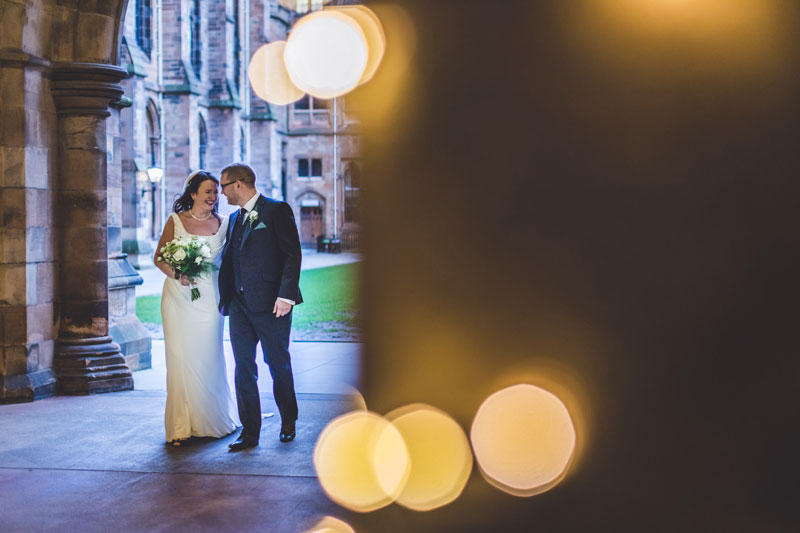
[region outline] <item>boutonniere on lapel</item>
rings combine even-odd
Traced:
[[[255,230],[267,227],[264,224],[258,221],[259,213],[254,209],[248,213],[248,221],[250,225],[251,230]]]
[[[247,214],[249,224],[250,224],[251,229],[253,229],[254,225],[258,219],[259,213],[254,209]]]

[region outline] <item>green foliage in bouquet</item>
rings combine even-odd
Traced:
[[[158,261],[164,262],[175,271],[175,280],[184,276],[192,282],[191,298],[192,302],[200,297],[200,293],[194,284],[194,280],[219,268],[212,263],[211,252],[207,244],[195,236],[191,236],[172,240],[164,245],[159,251]]]

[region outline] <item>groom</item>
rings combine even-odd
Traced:
[[[259,194],[255,187],[256,176],[252,168],[245,164],[237,163],[228,166],[221,172],[220,187],[229,204],[242,207],[230,216],[219,275],[220,313],[230,317],[230,334],[235,362],[235,384],[238,409],[243,428],[239,438],[229,446],[232,452],[258,446],[261,426],[261,408],[257,383],[256,346],[259,341],[273,380],[274,397],[281,416],[280,440],[287,443],[295,438],[295,424],[298,412],[289,349],[289,341],[293,306],[303,301],[298,285],[301,262],[301,251],[297,228],[291,208],[287,203],[269,199]]]

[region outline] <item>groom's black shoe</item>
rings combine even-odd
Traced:
[[[232,452],[240,451],[254,447],[258,445],[258,440],[256,440],[246,436],[240,436],[237,440],[230,444],[229,445],[229,451]]]
[[[295,422],[289,423],[282,423],[281,429],[279,437],[281,442],[289,442],[295,439],[296,433],[295,426]]]

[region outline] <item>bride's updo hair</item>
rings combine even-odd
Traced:
[[[193,206],[194,202],[191,195],[197,193],[201,184],[208,180],[213,181],[218,187],[220,182],[211,172],[203,170],[199,170],[190,175],[185,184],[183,192],[178,196],[173,205],[173,209],[175,213],[179,213],[190,210]],[[217,216],[219,202],[217,201],[213,208],[214,215]]]

